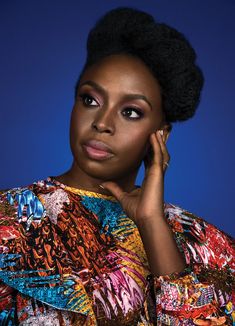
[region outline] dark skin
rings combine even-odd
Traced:
[[[114,196],[118,200],[126,214],[136,223],[145,248],[151,271],[154,275],[165,275],[175,272],[179,272],[184,269],[185,263],[177,247],[171,230],[166,221],[164,214],[164,175],[169,159],[169,155],[166,146],[166,142],[170,132],[169,124],[165,120],[162,104],[161,88],[158,82],[146,65],[138,58],[122,54],[108,56],[90,67],[84,72],[79,84],[78,91],[71,118],[70,140],[72,153],[74,158],[72,166],[67,172],[57,177],[59,181],[72,187]],[[113,155],[102,161],[92,159],[84,152],[82,144],[91,139],[101,140],[112,148]],[[136,188],[135,182],[138,171],[143,160],[146,168],[144,181],[140,188]]]

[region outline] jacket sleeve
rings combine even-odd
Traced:
[[[156,300],[157,319],[160,324],[167,325],[235,325],[235,242],[231,237],[218,229],[204,220],[178,207],[168,203],[164,212],[173,231],[176,242],[186,261],[186,269],[181,273],[176,273],[172,275],[153,277],[149,276],[149,287],[153,289]]]

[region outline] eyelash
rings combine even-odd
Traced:
[[[79,95],[79,99],[80,97],[82,101],[85,106],[87,107],[98,106],[96,105],[87,104],[85,101],[86,98],[89,98],[95,101],[96,103],[96,100],[90,95],[86,93],[84,93]],[[128,107],[124,109],[127,110],[127,109],[133,111],[139,115],[139,117],[137,118],[131,118],[127,117],[127,119],[132,120],[136,120],[140,119],[143,115],[143,112],[142,112],[136,108],[134,107]],[[125,114],[124,116],[126,117]]]
[[[88,98],[92,99],[92,100],[96,101],[93,97],[88,94],[84,93],[85,94],[80,94],[79,96],[82,100],[84,105],[88,107],[90,106],[94,106],[96,105],[87,104],[85,103],[85,99]]]

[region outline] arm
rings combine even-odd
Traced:
[[[216,244],[213,251],[211,247],[213,242],[214,235],[205,237],[203,230],[199,228],[199,223],[195,223],[185,214],[181,213],[177,221],[177,209],[171,209],[171,218],[166,221],[164,213],[163,188],[164,162],[168,162],[166,148],[160,134],[152,135],[150,139],[154,152],[154,156],[150,166],[146,170],[146,174],[142,187],[129,193],[125,192],[115,182],[108,182],[102,183],[118,200],[129,217],[134,220],[141,236],[152,273],[152,280],[149,284],[149,290],[153,289],[155,294],[156,308],[156,316],[159,322],[168,325],[193,325],[211,325],[215,323],[223,325],[227,316],[226,310],[233,309],[235,295],[232,291],[232,287],[235,287],[234,278],[235,266],[231,267],[231,257],[224,257],[224,263],[218,271],[215,263],[221,259],[218,248],[224,251],[220,235],[217,231]],[[208,252],[214,260],[214,264],[208,265]],[[224,245],[231,250],[232,246],[225,237]],[[229,284],[226,290],[220,288],[224,283]],[[195,241],[189,241],[193,234]],[[184,219],[185,231],[181,224]],[[229,320],[233,312],[229,312]],[[191,227],[191,233],[186,229]],[[200,260],[200,256],[206,259]],[[235,255],[233,250],[233,261]]]
[[[124,192],[115,182],[105,182],[101,185],[110,191],[118,200],[129,217],[134,221],[137,226],[145,248],[151,271],[156,276],[169,274],[182,271],[185,267],[185,263],[183,257],[178,249],[171,230],[164,217],[164,174],[166,166],[164,163],[169,161],[169,155],[166,148],[165,143],[168,135],[163,136],[161,132],[158,131],[150,135],[150,142],[154,152],[149,151],[145,159],[145,165],[146,171],[144,180],[141,188],[136,189],[130,193]]]
[[[155,293],[157,314],[159,322],[168,319],[172,321],[168,325],[182,325],[182,323],[192,322],[196,325],[233,325],[232,322],[235,323],[235,241],[212,225],[179,207],[167,203],[165,210],[166,219],[173,233],[180,251],[184,255],[188,268],[182,273],[178,273],[168,276],[152,277],[150,281],[149,286],[153,288]]]
[[[147,218],[143,218],[136,222],[145,249],[149,264],[151,272],[155,275],[165,275],[170,274],[175,272],[179,272],[183,271],[186,265],[183,256],[180,252],[175,241],[173,233],[165,217],[164,212],[164,208],[162,204],[159,210],[151,217]],[[163,176],[160,170],[158,179],[160,184],[156,189],[161,189],[163,186]],[[158,197],[162,195],[160,194]]]

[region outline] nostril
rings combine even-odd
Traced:
[[[109,126],[105,125],[107,124],[101,123],[97,123],[93,122],[92,124],[92,128],[100,132],[105,132],[112,133],[113,129],[113,127]]]
[[[97,129],[96,125],[93,123],[92,122],[92,127],[96,129]]]

